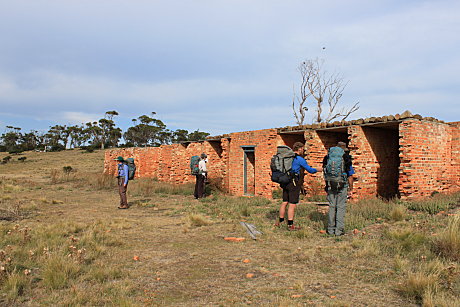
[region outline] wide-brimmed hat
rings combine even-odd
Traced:
[[[124,158],[121,156],[119,156],[115,159],[113,159],[121,162],[124,162]]]

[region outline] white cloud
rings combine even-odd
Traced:
[[[89,114],[81,112],[63,112],[61,117],[54,120],[58,121],[62,121],[67,122],[71,124],[80,124],[90,122],[94,122],[101,118],[101,114]]]

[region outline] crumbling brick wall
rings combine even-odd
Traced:
[[[460,190],[460,122],[449,123],[451,127],[452,145],[452,185],[451,189],[456,191]]]
[[[325,133],[315,130],[307,130],[305,133],[305,140],[306,144],[305,146],[306,154],[305,158],[310,166],[315,168],[322,167],[322,162],[324,157],[327,153],[328,148],[337,145],[336,134],[334,133]],[[304,186],[307,196],[325,195],[324,187],[325,187],[324,181],[322,173],[310,174],[306,173],[304,177]]]
[[[281,139],[277,133],[276,129],[261,130],[235,133],[230,134],[229,148],[228,153],[228,168],[227,172],[229,181],[228,185],[230,193],[236,195],[244,195],[244,146],[254,146],[254,155],[255,157],[254,170],[249,166],[248,172],[253,171],[255,184],[254,191],[254,195],[271,198],[272,191],[277,185],[270,181],[271,176],[270,163],[271,157],[275,154],[278,143],[283,144]]]
[[[401,197],[408,198],[417,198],[431,195],[434,192],[441,192],[449,190],[453,180],[454,172],[452,165],[452,136],[449,125],[414,119],[402,121],[400,127],[401,165],[400,167],[401,171],[399,181],[399,186]]]
[[[307,154],[306,159],[312,167],[321,167],[323,158],[329,148],[336,145],[339,140],[347,143],[352,156],[357,179],[355,186],[353,197],[358,198],[373,196],[391,197],[399,194],[403,198],[411,198],[427,196],[434,192],[460,190],[460,122],[446,124],[441,122],[411,118],[395,121],[391,124],[369,125],[361,124],[332,127],[324,125],[319,129],[308,129],[279,134],[277,129],[270,129],[233,133],[207,141],[167,145],[159,147],[112,149],[106,151],[104,165],[105,173],[116,174],[116,164],[114,160],[117,156],[134,157],[137,167],[136,177],[148,177],[176,184],[194,182],[195,178],[191,176],[189,167],[190,157],[204,152],[208,154],[209,180],[224,191],[234,195],[244,195],[244,146],[253,146],[254,153],[248,165],[247,183],[251,186],[247,194],[271,198],[273,190],[279,188],[278,184],[271,182],[270,160],[279,145],[291,146],[298,141],[306,143]],[[308,195],[324,194],[324,181],[321,173],[313,175],[305,174],[305,185]]]

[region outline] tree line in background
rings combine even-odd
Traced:
[[[7,126],[5,132],[0,137],[0,151],[12,153],[17,153],[30,150],[51,151],[59,151],[68,148],[81,148],[89,150],[100,149],[111,147],[138,147],[157,146],[186,141],[197,141],[205,139],[209,134],[198,130],[192,132],[182,129],[178,129],[174,131],[167,129],[166,125],[160,120],[155,118],[156,113],[153,112],[149,115],[144,115],[132,120],[133,126],[129,127],[124,134],[121,128],[117,127],[114,121],[114,117],[119,115],[117,111],[107,111],[103,117],[97,121],[84,124],[71,126],[61,125],[52,126],[47,132],[41,132],[33,130],[27,133],[22,132],[20,127]],[[123,138],[124,144],[118,145]]]

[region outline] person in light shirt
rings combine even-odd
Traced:
[[[197,199],[205,197],[205,187],[207,175],[207,164],[206,166],[207,160],[207,155],[203,152],[200,157],[200,160],[198,166],[199,170],[199,174],[196,175],[196,179],[194,195],[195,199]]]

